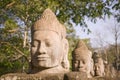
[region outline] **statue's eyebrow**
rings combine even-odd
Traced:
[[[49,42],[50,44],[51,40],[47,39],[45,39],[45,42]]]
[[[41,40],[33,39],[33,43],[34,41],[41,42],[39,41]]]

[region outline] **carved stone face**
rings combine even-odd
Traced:
[[[97,62],[99,63],[95,63],[95,75],[98,76],[104,76],[105,74],[104,69],[104,65],[102,59],[101,59]]]
[[[96,76],[102,76],[101,67],[99,64],[96,64],[95,67],[95,72]]]
[[[53,31],[50,31],[46,30],[48,31],[42,30],[44,31],[35,31],[33,35],[34,37],[33,36],[32,47],[31,52],[32,62],[33,66],[43,68],[49,68],[57,66],[61,64],[60,61],[61,63],[62,55],[62,43],[61,39],[57,33]]]
[[[90,74],[91,68],[91,60],[89,58],[83,57],[79,57],[79,59],[76,59],[74,63],[75,71],[80,71],[84,72],[88,74]]]

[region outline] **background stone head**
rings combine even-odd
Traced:
[[[93,68],[92,52],[89,50],[88,49],[84,42],[81,40],[80,40],[77,45],[75,49],[72,54],[72,59],[73,57],[72,63],[73,71],[85,72],[89,78],[93,76],[94,75]]]
[[[90,50],[88,50],[87,46],[85,44],[82,40],[79,40],[77,45],[72,54],[73,55],[73,59],[79,59],[80,57],[91,58],[92,56],[92,54]]]

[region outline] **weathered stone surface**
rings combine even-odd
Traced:
[[[35,22],[34,27],[33,25],[31,32],[32,30],[32,38],[31,55],[31,66],[30,73],[42,73],[40,74],[49,73],[65,73],[69,71],[69,66],[68,55],[68,51],[69,47],[68,42],[66,38],[66,31],[65,26],[62,25],[57,19],[55,15],[50,9],[46,9],[43,13],[40,19]]]
[[[51,74],[30,74],[20,73],[16,73],[12,74],[14,73],[4,75],[0,77],[0,80],[120,80],[120,76],[114,77],[113,78],[109,76],[109,77],[104,76],[106,77],[97,77],[87,78],[87,77],[86,73],[82,72],[68,72],[70,73],[67,73],[63,74],[65,73]],[[120,75],[119,73],[118,75]]]
[[[71,72],[66,74],[65,73],[64,80],[87,80],[87,76],[86,73],[82,72]]]
[[[105,77],[95,77],[87,79],[88,80],[120,80],[120,77],[116,77],[112,78],[113,77],[109,77],[103,76]]]
[[[62,74],[24,74],[20,73],[17,73],[13,74],[9,74],[3,75],[0,79],[1,80],[63,80],[64,76],[64,74],[60,73]]]
[[[21,73],[9,74],[3,75],[0,79],[1,80],[87,80],[86,74],[85,73],[75,72],[71,72],[64,74],[64,73],[50,74],[21,74],[23,73],[19,74]]]

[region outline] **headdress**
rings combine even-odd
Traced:
[[[50,30],[55,32],[63,38],[64,37],[66,37],[66,31],[65,26],[62,25],[57,19],[54,13],[48,8],[49,9],[46,9],[43,13],[41,17],[38,21],[36,21],[32,29],[33,31],[40,30]]]
[[[89,58],[87,57],[91,58],[92,56],[92,54],[90,50],[88,50],[87,46],[85,44],[82,40],[80,40],[77,45],[74,51],[73,52],[73,58],[77,59],[82,57]]]

